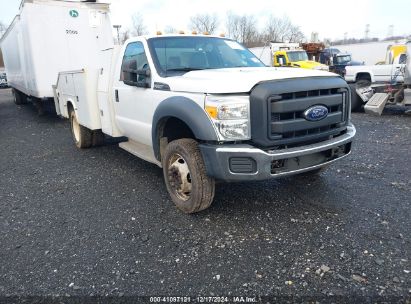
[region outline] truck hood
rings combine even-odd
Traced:
[[[296,64],[302,68],[307,69],[313,69],[324,70],[328,70],[328,66],[325,65],[315,61],[307,60],[309,61],[302,61],[292,62],[292,64]]]
[[[194,71],[188,72],[181,76],[175,76],[164,79],[164,82],[169,85],[171,91],[198,93],[220,94],[243,93],[249,93],[255,85],[263,81],[278,80],[293,78],[322,77],[335,77],[335,74],[322,71],[310,70],[295,68],[278,68],[260,67],[258,68],[239,68],[217,69]]]

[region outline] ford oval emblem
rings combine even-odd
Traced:
[[[304,111],[303,116],[306,120],[311,121],[319,121],[327,117],[328,115],[328,108],[322,105],[316,105],[309,108]]]

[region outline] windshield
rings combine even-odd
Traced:
[[[347,63],[351,61],[351,56],[349,55],[346,55],[342,56],[337,56],[336,59],[336,63],[338,64],[342,64]]]
[[[213,69],[241,67],[263,67],[264,65],[254,54],[237,42],[231,40],[213,37],[200,37],[185,36],[181,37],[160,37],[152,38],[148,40],[150,51],[157,69],[162,76],[167,76],[180,75],[186,72],[194,70]]]
[[[306,52],[304,51],[290,51],[288,52],[287,53],[288,57],[290,62],[304,61],[308,61],[308,57]]]

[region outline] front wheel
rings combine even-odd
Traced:
[[[85,127],[79,124],[78,120],[77,119],[75,111],[72,108],[69,115],[70,122],[71,132],[75,143],[78,148],[88,148],[92,146],[92,135],[93,135],[92,131]]]
[[[196,141],[192,139],[185,138],[170,142],[165,149],[162,159],[163,172],[166,186],[172,200],[175,204],[177,208],[186,213],[196,213],[209,207],[213,200],[215,192],[215,182],[213,178],[207,176],[204,162]]]

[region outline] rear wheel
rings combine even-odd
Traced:
[[[104,133],[100,130],[96,130],[92,131],[92,145],[95,146],[100,146],[104,144]]]
[[[72,108],[69,115],[70,121],[70,125],[73,138],[73,139],[75,143],[78,148],[88,148],[92,146],[92,135],[93,135],[92,131],[85,127],[79,124],[74,110]]]
[[[21,105],[27,103],[26,96],[21,92],[13,88],[12,91],[13,96],[13,100],[16,105]]]
[[[215,190],[215,182],[213,178],[207,176],[204,162],[196,141],[192,139],[185,138],[173,141],[167,145],[163,155],[162,162],[164,177],[167,189],[171,197],[177,208],[186,213],[196,213],[209,207],[213,201]]]

